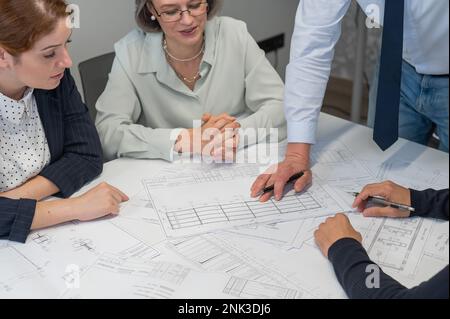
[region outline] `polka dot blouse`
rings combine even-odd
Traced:
[[[28,89],[20,101],[16,101],[9,98],[0,93],[0,192],[2,192],[13,189],[23,184],[28,180],[38,175],[42,170],[50,161],[50,153],[44,130],[39,115],[35,98],[32,89]]]

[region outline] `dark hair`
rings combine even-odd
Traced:
[[[135,17],[137,24],[143,31],[148,32],[157,32],[161,31],[161,27],[157,20],[153,21],[151,19],[152,15],[148,8],[148,3],[152,0],[136,0],[136,12]],[[213,18],[218,12],[221,8],[223,0],[207,0],[208,6],[208,19]]]
[[[71,13],[66,11],[67,5],[64,0],[0,0],[0,45],[9,53],[14,56],[18,56],[22,53],[27,51],[33,47],[36,42],[46,35],[52,32],[56,26],[60,18],[68,17]]]

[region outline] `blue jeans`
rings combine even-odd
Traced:
[[[423,75],[416,72],[415,68],[408,63],[404,61],[402,69],[402,77],[399,120],[399,136],[424,145],[427,145],[432,134],[435,131],[440,141],[439,149],[448,153],[449,151],[449,79],[448,75],[443,76]],[[368,126],[373,127],[375,116],[378,81],[378,75],[379,67],[377,66],[370,92],[369,103]]]

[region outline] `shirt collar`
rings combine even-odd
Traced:
[[[204,53],[203,61],[207,63],[211,66],[214,64],[216,55],[216,47],[218,35],[218,20],[216,17],[209,21],[208,20],[205,30],[205,55]]]
[[[146,33],[145,42],[140,54],[140,59],[138,69],[138,73],[154,73],[165,72],[167,69],[167,63],[163,63],[162,59],[165,59],[165,54],[162,45],[163,35],[162,31],[157,33]],[[203,61],[212,66],[213,66],[215,60],[217,36],[218,22],[217,18],[213,18],[207,22],[205,29],[205,51]]]
[[[0,93],[0,115],[3,119],[15,124],[19,124],[24,114],[31,114],[31,109],[33,106],[33,97],[34,89],[30,88],[27,88],[22,98],[18,101],[10,98]]]

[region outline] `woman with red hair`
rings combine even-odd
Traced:
[[[30,230],[49,226],[73,220],[91,220],[119,211],[119,203],[128,199],[122,192],[106,184],[102,184],[76,198],[48,201],[41,200],[53,195],[67,198],[102,172],[102,152],[98,135],[68,69],[73,65],[67,47],[71,37],[70,18],[65,0],[0,0],[0,239],[25,242]]]

